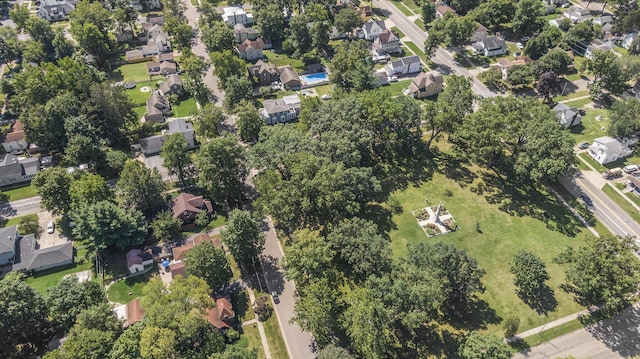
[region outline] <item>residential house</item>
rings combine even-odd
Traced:
[[[376,20],[370,19],[366,22],[365,22],[362,28],[365,40],[373,40],[382,34],[382,32],[387,28],[383,20]]]
[[[6,153],[20,153],[24,151],[28,148],[28,144],[25,139],[24,127],[19,119],[12,124],[8,133],[4,137],[2,145]]]
[[[442,4],[437,6],[436,7],[436,16],[438,19],[442,19],[448,13],[450,13],[454,15],[458,15],[457,14],[454,9],[453,9],[447,5]]]
[[[375,38],[372,47],[374,51],[378,56],[393,53],[399,53],[403,50],[398,35],[389,29],[385,29],[379,36]]]
[[[209,213],[213,212],[213,207],[211,201],[200,196],[196,196],[189,193],[183,192],[178,195],[173,201],[172,206],[172,216],[181,220],[183,224],[193,223],[195,220],[198,214],[204,212]]]
[[[558,103],[553,109],[557,114],[559,118],[560,123],[563,127],[568,128],[581,124],[581,116],[577,108],[571,108],[566,105],[562,103]]]
[[[164,143],[169,135],[176,133],[182,133],[187,144],[186,150],[189,150],[195,148],[195,135],[192,124],[188,123],[183,119],[175,119],[168,123],[168,129],[164,130],[162,134],[140,139],[138,144],[132,146],[132,151],[137,152],[141,152],[145,155],[153,155],[161,152]]]
[[[215,300],[215,307],[206,309],[207,318],[210,324],[216,328],[216,329],[221,330],[232,327],[235,323],[235,313],[231,302],[230,297],[222,297]]]
[[[246,40],[255,40],[259,37],[259,33],[256,29],[252,28],[248,28],[243,24],[239,23],[233,26],[234,36],[238,44],[242,43]]]
[[[615,47],[614,43],[611,41],[606,41],[594,40],[593,43],[588,46],[587,47],[585,52],[584,57],[588,59],[591,59],[594,52],[595,51],[601,51],[605,52],[608,51],[612,51]]]
[[[202,243],[207,242],[212,244],[218,248],[222,248],[222,245],[218,237],[212,237],[204,233],[199,233],[188,238],[183,245],[176,247],[172,248],[172,253],[174,262],[180,262],[186,258],[187,253],[194,247]]]
[[[436,73],[431,72],[425,73],[424,72],[417,75],[413,80],[409,86],[409,93],[415,98],[424,98],[436,95],[442,91],[443,81],[443,77]]]
[[[552,26],[559,28],[560,28],[561,24],[566,18],[562,16],[561,16],[554,19],[548,20],[550,21],[548,23]]]
[[[151,95],[146,104],[147,112],[144,117],[145,121],[156,122],[162,122],[169,113],[170,109],[170,104],[166,97],[159,91],[153,91]]]
[[[629,50],[634,40],[638,38],[639,35],[640,37],[640,31],[638,32],[633,32],[625,35],[622,40],[621,45],[624,49]]]
[[[153,10],[161,9],[162,5],[160,0],[144,0],[146,1],[138,0],[130,0],[130,2],[133,8],[134,8],[140,12],[145,12]],[[145,10],[145,6],[146,4],[146,8]]]
[[[253,18],[253,14],[247,12],[241,7],[224,7],[223,9],[224,13],[222,15],[223,22],[229,26],[233,27],[237,24],[252,25],[254,21]]]
[[[74,0],[41,0],[39,7],[36,7],[36,15],[40,18],[49,21],[48,22],[65,20],[72,11],[75,10],[75,6],[78,1]]]
[[[129,30],[120,29],[115,32],[115,37],[117,42],[120,43],[126,43],[130,42],[134,39],[133,32]]]
[[[257,40],[252,40],[246,39],[243,43],[238,45],[237,48],[238,56],[242,59],[250,61],[258,60],[263,58],[263,54],[264,44],[262,39],[258,38]]]
[[[488,35],[488,31],[486,27],[481,24],[477,23],[478,27],[477,28],[474,32],[469,39],[469,42],[474,43],[475,43],[487,37]]]
[[[279,81],[280,77],[280,73],[276,65],[268,64],[261,60],[258,60],[255,65],[248,67],[248,72],[249,76],[257,80],[258,84],[262,86],[266,86]]]
[[[152,37],[153,38],[147,42],[147,47],[152,47],[153,45],[157,49],[157,53],[172,52],[172,46],[171,46],[169,34],[165,32],[161,32]],[[143,50],[144,53],[144,47]]]
[[[131,249],[126,253],[127,268],[131,274],[144,271],[145,266],[149,266],[153,264],[154,260],[153,255],[150,250]]]
[[[499,67],[502,73],[502,79],[505,80],[508,78],[509,69],[515,66],[523,66],[534,61],[525,56],[516,56],[513,61],[508,58],[504,58],[500,59],[497,66]]]
[[[334,40],[343,39],[347,36],[346,33],[341,32],[334,26],[332,26],[330,30],[329,37],[330,40]]]
[[[19,238],[19,249],[15,256],[12,269],[14,271],[37,272],[72,264],[73,262],[73,243],[69,241],[59,245],[44,248],[40,248],[33,234],[30,234]]]
[[[0,266],[12,263],[14,259],[16,243],[19,237],[16,224],[12,226],[3,228],[0,228]]]
[[[125,56],[127,62],[132,63],[138,62],[145,61],[145,56],[142,50],[128,50],[130,51],[126,51]]]
[[[183,83],[179,75],[174,73],[167,76],[166,80],[160,84],[160,90],[163,95],[166,96],[173,94],[180,96],[184,93]],[[173,64],[169,62],[168,62],[164,62],[163,64]],[[160,68],[162,69],[162,63]],[[174,65],[175,70],[175,64]]]
[[[173,53],[162,53],[158,55],[158,60],[160,63],[165,62],[176,63]]]
[[[606,136],[595,139],[589,148],[587,153],[597,162],[602,165],[611,162],[618,160],[630,155],[633,151],[620,141],[616,139]]]
[[[160,73],[160,62],[148,62],[147,65],[147,69],[148,73],[150,76],[155,75]]]
[[[635,98],[640,100],[640,82],[636,82],[635,86],[634,87],[624,91],[622,94],[623,99]]]
[[[357,7],[360,13],[361,17],[368,17],[372,15],[372,10],[371,6],[367,5],[361,5]]]
[[[0,154],[0,187],[16,185],[22,183],[31,181],[36,175],[40,168],[40,163],[37,157],[29,157],[25,158],[21,157],[20,158],[13,154],[7,153],[5,154]]]
[[[570,20],[574,23],[578,23],[586,21],[591,19],[590,10],[581,7],[576,5],[573,5],[563,12],[563,16]]]
[[[169,265],[169,269],[172,278],[176,278],[178,276],[186,277],[186,266],[184,262],[180,261],[178,262],[173,262]]]
[[[603,16],[601,16],[593,18],[592,21],[595,24],[601,26],[603,26],[607,24],[611,24],[613,23],[613,19],[611,16],[607,15]]]
[[[142,320],[145,312],[141,306],[139,297],[126,304],[126,310],[125,327],[130,326]]]
[[[503,39],[496,36],[491,36],[478,40],[472,47],[479,53],[485,56],[489,57],[502,55],[508,52],[508,49],[506,43]]]
[[[176,74],[177,70],[177,66],[175,62],[165,61],[164,61],[160,63],[159,68],[161,74],[166,75]],[[179,75],[174,75],[177,76]]]
[[[296,120],[300,112],[301,101],[297,94],[285,96],[281,99],[269,100],[264,100],[263,107],[260,112],[262,117],[268,125],[273,125],[273,124],[290,122]]]
[[[397,60],[389,62],[385,65],[385,69],[389,76],[396,75],[403,75],[417,72],[421,71],[422,67],[421,61],[418,56],[414,55],[401,58]]]
[[[145,31],[149,39],[153,39],[156,36],[165,33],[165,32],[160,24],[151,24],[150,22]]]
[[[278,68],[279,74],[280,74],[279,78],[281,83],[285,89],[290,90],[296,90],[301,88],[301,81],[297,73],[290,65],[286,65]]]
[[[379,72],[377,71],[373,73],[373,85],[376,86],[380,86],[387,85],[389,84],[388,77],[386,73],[387,72]]]

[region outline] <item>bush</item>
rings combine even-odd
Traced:
[[[234,329],[230,329],[225,332],[225,336],[228,343],[232,343],[237,341],[240,337],[240,333],[236,330]]]
[[[258,315],[258,319],[261,321],[265,321],[270,318],[272,311],[271,305],[268,302],[267,297],[263,296],[261,296],[255,300],[253,310],[254,308],[254,312]]]
[[[504,334],[506,338],[510,338],[514,337],[517,333],[519,326],[520,322],[520,318],[516,315],[512,315],[505,320],[503,326]]]

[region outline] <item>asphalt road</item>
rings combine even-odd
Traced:
[[[621,236],[631,235],[640,238],[640,225],[636,222],[621,208],[602,191],[602,186],[604,182],[591,177],[595,175],[599,176],[599,174],[593,173],[581,172],[581,177],[568,178],[564,177],[560,181],[561,184],[577,197],[583,192],[589,196],[593,203],[591,207],[593,215],[607,227],[613,234]]]
[[[37,196],[33,197],[24,199],[10,202],[0,203],[0,217],[7,219],[31,214],[35,214],[44,210],[40,207],[41,197]]]
[[[373,0],[373,7],[381,9],[387,12],[388,19],[392,22],[418,47],[423,48],[425,42],[428,36],[427,33],[400,11],[390,2],[385,0]],[[447,69],[452,73],[469,77],[473,79],[472,91],[476,94],[485,97],[494,97],[499,95],[490,90],[471,73],[459,64],[448,51],[439,47],[431,59],[436,64]]]
[[[512,359],[521,359],[562,358],[570,356],[577,358],[606,359],[614,359],[625,358],[640,354],[640,303],[626,309],[619,315],[611,319],[607,319],[572,333],[550,340],[545,343],[515,355]]]
[[[294,294],[295,290],[294,283],[286,279],[282,267],[282,262],[283,254],[272,223],[269,219],[268,222],[268,230],[265,231],[266,237],[265,247],[262,255],[261,262],[265,275],[269,292],[274,291],[279,295],[280,303],[274,305],[280,326],[284,335],[284,340],[291,359],[314,359],[315,355],[312,351],[312,337],[310,333],[302,331],[298,324],[291,321],[294,315],[294,309],[295,299]]]

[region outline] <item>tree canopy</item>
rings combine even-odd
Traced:
[[[233,276],[231,269],[223,249],[217,248],[210,242],[203,242],[189,251],[185,260],[187,267],[187,273],[201,278],[205,280],[211,289],[216,290],[225,286]]]
[[[235,209],[229,213],[228,225],[222,233],[222,240],[227,246],[230,252],[238,263],[242,263],[247,265],[255,260],[262,251],[265,241],[265,236],[262,232],[262,224],[253,218],[250,212]]]

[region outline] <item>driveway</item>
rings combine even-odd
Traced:
[[[62,234],[60,228],[56,225],[54,232],[51,234],[47,233],[47,225],[49,221],[56,222],[56,218],[50,212],[46,211],[38,212],[38,220],[40,228],[42,232],[38,239],[38,243],[41,248],[46,248],[65,243],[68,241],[68,238]]]
[[[173,179],[171,175],[170,176],[168,170],[163,164],[163,158],[159,155],[154,155],[152,156],[141,156],[143,162],[147,168],[151,169],[156,168],[160,173],[162,177],[163,181],[167,182],[168,181],[172,181]]]

